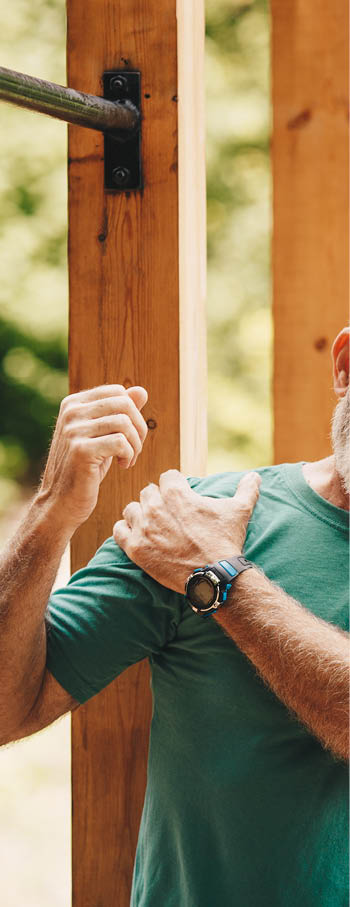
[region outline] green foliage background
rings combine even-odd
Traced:
[[[270,222],[269,123],[269,20],[266,0],[238,3],[233,0],[207,0],[208,236],[209,469],[248,467],[265,463],[272,457],[269,395],[271,323],[270,312],[269,240]],[[1,410],[0,453],[0,506],[4,511],[24,486],[38,481],[61,397],[67,392],[66,129],[62,123],[3,104],[0,111],[1,134],[0,153],[0,388]],[[1,65],[65,83],[65,6],[63,0],[12,0],[3,18],[0,39]]]
[[[208,184],[208,339],[209,373],[209,470],[244,468],[268,463],[272,458],[270,391],[271,332],[270,284],[270,248],[271,188],[269,150],[270,115],[269,74],[269,14],[266,0],[242,3],[207,0],[207,162]]]

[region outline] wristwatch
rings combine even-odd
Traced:
[[[208,565],[203,568],[198,568],[191,574],[186,583],[185,594],[187,601],[193,611],[203,617],[209,616],[216,612],[221,605],[227,600],[228,593],[236,577],[247,569],[254,567],[253,563],[242,556],[238,556],[223,560],[212,565]]]

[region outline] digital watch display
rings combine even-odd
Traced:
[[[194,612],[202,616],[211,616],[227,599],[228,594],[236,577],[244,571],[255,565],[242,556],[235,556],[195,570],[188,579],[185,588],[187,602]]]

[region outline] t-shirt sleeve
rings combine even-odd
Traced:
[[[174,638],[182,613],[184,597],[160,585],[132,562],[111,538],[107,540],[87,566],[73,575],[66,587],[55,591],[50,598],[47,615],[48,635],[47,668],[66,691],[80,703],[85,702],[105,687],[128,666],[156,654]]]

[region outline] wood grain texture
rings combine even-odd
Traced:
[[[207,401],[206,310],[206,171],[205,148],[205,82],[203,40],[205,25],[205,12],[203,0],[178,0],[178,71],[179,121],[179,218],[181,227],[179,236],[180,314],[180,356],[181,468],[187,474],[192,472],[194,462],[199,473],[205,475],[207,452]]]
[[[274,222],[273,250],[275,351],[274,358],[275,462],[318,459],[330,453],[330,420],[335,401],[332,391],[330,352],[333,339],[348,319],[349,286],[348,171],[349,166],[348,141],[349,84],[348,77],[348,0],[311,0],[307,3],[297,3],[293,0],[272,0],[272,71],[274,119],[273,134]]]
[[[194,20],[181,5],[176,18],[176,0],[141,0],[68,0],[67,56],[69,85],[87,92],[102,94],[101,77],[106,68],[134,68],[142,72],[144,189],[141,194],[105,194],[103,187],[103,138],[98,134],[74,127],[69,128],[69,271],[70,297],[70,391],[105,383],[143,384],[150,394],[145,414],[152,427],[141,459],[129,474],[113,468],[103,484],[95,513],[74,537],[72,548],[72,570],[84,565],[108,535],[126,503],[138,496],[140,489],[167,468],[180,466],[180,446],[186,451],[185,469],[196,474],[204,470],[206,426],[203,307],[205,246],[202,227],[197,242],[183,243],[179,268],[179,239],[195,227],[192,209],[197,205],[204,211],[203,148],[199,175],[192,185],[188,175],[195,168],[191,153],[179,187],[178,148],[182,149],[182,169],[186,166],[184,152],[188,122],[185,92],[201,112],[203,83],[190,84],[196,69],[202,70],[203,40],[203,3],[196,2]],[[132,870],[145,787],[149,724],[151,709],[148,669],[145,663],[131,669],[73,716],[72,731],[73,837],[73,907],[125,907],[129,904]],[[177,55],[177,24],[182,41],[189,41],[197,55],[181,89],[182,120],[179,127],[178,102],[182,64]],[[189,356],[189,322],[195,324],[200,338],[195,356]],[[180,347],[186,347],[186,381],[180,386]],[[181,445],[181,426],[191,431],[191,439]],[[200,24],[196,38],[187,32]],[[188,318],[185,301],[192,294]],[[199,113],[195,122],[203,135]]]

